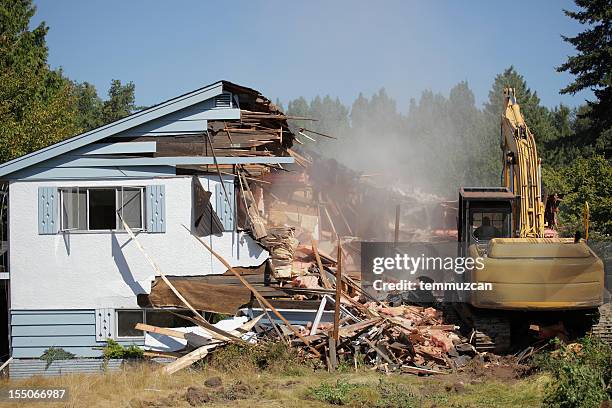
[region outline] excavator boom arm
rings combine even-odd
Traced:
[[[504,88],[504,109],[501,120],[502,146],[504,153],[504,183],[519,199],[520,206],[515,212],[518,222],[519,237],[526,238],[539,238],[544,237],[544,205],[542,201],[541,180],[541,169],[534,137],[527,125],[516,100],[513,88]]]

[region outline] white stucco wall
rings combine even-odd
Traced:
[[[11,305],[12,309],[122,308],[137,307],[136,294],[149,292],[154,271],[125,232],[61,233],[54,235],[38,235],[38,186],[141,186],[155,184],[165,184],[166,200],[166,232],[156,234],[140,233],[136,236],[147,252],[167,275],[202,275],[224,273],[226,268],[186,231],[182,225],[190,227],[192,202],[191,177],[178,176],[151,179],[78,181],[20,181],[11,183],[9,192],[10,264]],[[228,232],[220,236],[206,237],[207,242],[234,266],[257,266],[264,262],[269,254],[248,235],[243,233]],[[218,181],[218,176],[201,178],[203,186],[209,191],[213,192]]]

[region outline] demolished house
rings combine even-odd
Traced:
[[[8,231],[3,247],[4,306],[9,312],[10,355],[16,358],[37,358],[49,347],[60,347],[78,356],[98,356],[107,337],[125,344],[144,344],[143,332],[133,329],[138,322],[171,326],[179,324],[175,315],[155,307],[172,303],[159,288],[158,278],[123,227],[123,219],[165,274],[178,281],[177,287],[201,291],[199,310],[229,311],[236,305],[216,305],[226,299],[249,300],[249,292],[240,287],[235,292],[223,278],[219,281],[231,295],[217,299],[207,286],[208,280],[195,278],[223,274],[228,268],[203,249],[190,233],[202,237],[232,265],[249,271],[265,268],[268,251],[238,225],[236,203],[242,199],[236,176],[238,169],[253,178],[295,160],[288,153],[294,138],[282,113],[257,91],[225,81],[220,81],[133,114],[125,118],[0,165],[0,176],[7,201],[4,231]]]
[[[445,354],[459,338],[435,310],[416,307],[389,308],[360,288],[360,241],[424,240],[452,239],[453,207],[436,197],[424,197],[392,190],[304,147],[305,140],[331,136],[292,126],[290,118],[257,91],[222,80],[88,132],[0,165],[3,205],[2,283],[8,334],[4,352],[17,360],[37,359],[52,346],[81,357],[98,357],[109,338],[123,345],[142,345],[150,356],[178,358],[177,352],[187,352],[165,371],[170,373],[204,357],[210,350],[228,342],[244,342],[271,335],[302,347],[310,357],[323,358],[331,366],[337,364],[335,353],[354,354],[358,343],[370,360],[418,371],[429,368],[406,368],[403,361],[449,367]],[[212,325],[205,320],[212,313],[236,316]],[[432,220],[447,220],[432,226]]]

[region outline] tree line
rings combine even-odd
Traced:
[[[455,197],[460,186],[496,186],[501,184],[502,152],[501,148],[500,121],[503,105],[503,87],[513,87],[528,125],[536,137],[538,154],[542,159],[544,191],[562,196],[560,211],[562,234],[569,235],[582,228],[584,205],[589,203],[591,234],[608,240],[612,234],[612,168],[611,164],[612,132],[612,1],[608,0],[575,0],[579,11],[565,11],[566,15],[586,25],[586,29],[575,37],[563,39],[575,46],[577,53],[559,66],[557,71],[567,71],[575,75],[575,81],[559,92],[573,94],[586,88],[593,91],[595,99],[575,108],[561,104],[551,109],[542,105],[536,91],[529,87],[524,77],[512,65],[495,77],[486,101],[482,107],[476,105],[474,94],[465,80],[452,87],[447,96],[427,90],[411,101],[406,113],[400,113],[396,103],[383,88],[369,98],[361,94],[347,107],[338,98],[318,96],[309,101],[302,97],[289,101],[286,110],[289,115],[317,119],[316,122],[297,120],[295,126],[334,136],[336,140],[311,135],[318,140],[312,148],[361,172],[378,176],[383,183],[391,182],[411,188],[436,193],[449,198]]]
[[[316,122],[297,121],[295,125],[338,137],[334,140],[311,135],[318,140],[312,147],[324,154],[387,183],[439,194],[454,198],[459,186],[500,185],[501,159],[499,120],[503,102],[503,87],[514,87],[528,124],[535,135],[543,162],[543,178],[546,191],[562,194],[561,221],[569,233],[581,225],[583,203],[589,202],[593,230],[604,237],[612,234],[612,80],[612,0],[575,0],[578,11],[566,11],[567,16],[584,24],[584,30],[576,36],[562,38],[575,47],[576,53],[556,68],[574,75],[574,81],[560,92],[573,94],[587,88],[593,91],[595,99],[575,108],[560,105],[551,109],[541,105],[537,92],[529,87],[524,77],[513,66],[496,76],[483,107],[477,106],[474,95],[466,82],[460,82],[449,90],[448,96],[426,90],[410,104],[406,113],[399,112],[395,101],[382,89],[370,97],[360,94],[349,107],[336,98],[317,97],[309,101],[301,97],[289,102],[285,112],[291,115],[317,118]],[[0,0],[0,163],[12,159],[126,116],[135,111],[134,84],[113,80],[105,98],[101,97],[91,83],[70,80],[61,69],[53,69],[48,65],[47,27],[44,22],[30,30],[30,21],[35,12],[32,0]]]

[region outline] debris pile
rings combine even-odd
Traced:
[[[437,374],[465,363],[466,355],[475,355],[476,351],[457,331],[458,327],[444,323],[440,311],[434,308],[411,305],[392,306],[372,298],[351,277],[342,274],[342,244],[338,242],[338,255],[336,261],[327,257],[325,266],[317,249],[316,240],[312,244],[313,263],[305,275],[295,277],[288,286],[298,290],[300,298],[319,303],[312,321],[298,322],[295,317],[290,321],[220,255],[203,240],[195,238],[232,273],[252,294],[260,308],[250,307],[250,316],[235,317],[211,324],[183,297],[154,262],[150,261],[164,281],[193,315],[180,315],[184,320],[192,322],[196,326],[174,329],[137,324],[135,328],[146,332],[147,355],[154,357],[171,357],[177,360],[163,367],[164,372],[170,374],[206,357],[216,349],[230,343],[247,344],[262,341],[281,341],[298,348],[305,359],[321,359],[331,371],[342,361],[353,361],[356,365],[359,355],[366,364],[385,372],[394,371],[416,374]],[[270,234],[274,247],[286,249],[282,244],[283,238]],[[138,242],[129,227],[125,226],[132,239]],[[310,252],[302,249],[301,254]],[[328,306],[333,306],[333,313]]]

